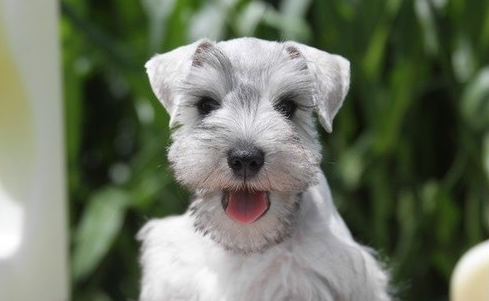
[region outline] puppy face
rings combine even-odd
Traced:
[[[153,88],[171,115],[173,130],[169,159],[178,181],[195,192],[195,198],[191,206],[191,212],[195,217],[195,228],[230,250],[247,253],[262,250],[281,241],[288,236],[301,200],[301,193],[315,183],[321,156],[312,115],[315,110],[326,129],[331,131],[331,121],[346,93],[341,67],[328,75],[326,87],[318,81],[319,66],[308,59],[308,51],[320,51],[291,42],[281,43],[268,42],[255,39],[240,39],[216,44],[208,41],[200,41],[165,57],[154,57],[147,66]],[[325,53],[328,57],[328,69],[333,65],[341,66],[342,60]],[[318,94],[322,92],[336,97],[323,102]]]

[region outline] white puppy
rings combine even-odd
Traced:
[[[218,43],[202,40],[154,57],[146,65],[152,88],[171,116],[172,144],[169,150],[169,160],[179,182],[193,191],[194,197],[187,213],[181,216],[150,220],[137,236],[143,242],[141,259],[143,270],[141,301],[167,301],[180,300],[219,301],[314,300],[337,301],[390,301],[387,291],[387,276],[368,249],[355,242],[333,204],[329,187],[320,168],[321,152],[313,117],[315,111],[326,131],[332,132],[332,120],[342,104],[349,87],[349,62],[343,58],[294,42],[277,43],[250,38],[243,38]]]

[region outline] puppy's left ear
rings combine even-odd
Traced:
[[[308,69],[312,72],[316,82],[316,90],[315,101],[316,109],[320,122],[327,132],[332,133],[332,121],[342,105],[349,88],[350,80],[350,64],[348,60],[338,55],[334,55],[318,49],[294,42],[286,42],[285,46],[288,52],[296,57],[298,56],[298,52],[304,57],[307,62]]]
[[[210,47],[215,43],[205,39],[201,39],[191,44],[177,48],[169,52],[162,54],[158,54],[152,57],[145,65],[150,82],[153,91],[170,115],[170,128],[174,124],[178,106],[177,91],[188,74],[191,66],[201,64],[199,60],[202,52]]]

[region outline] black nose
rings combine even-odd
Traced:
[[[252,146],[248,146],[244,147],[237,147],[230,150],[228,154],[228,165],[233,171],[236,176],[245,177],[251,177],[257,174],[258,172],[264,164],[264,155],[263,151],[256,147]]]

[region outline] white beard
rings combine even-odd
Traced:
[[[390,299],[387,293],[387,276],[373,256],[371,250],[355,242],[332,202],[331,194],[324,175],[318,174],[319,183],[304,192],[298,216],[290,235],[287,239],[261,252],[242,254],[225,250],[221,245],[195,231],[194,224],[194,217],[188,212],[184,215],[149,221],[137,236],[143,243],[141,261],[143,268],[142,288],[140,301],[171,301],[178,300],[213,301],[277,301],[294,300],[305,301],[309,300],[342,301],[386,301]]]

